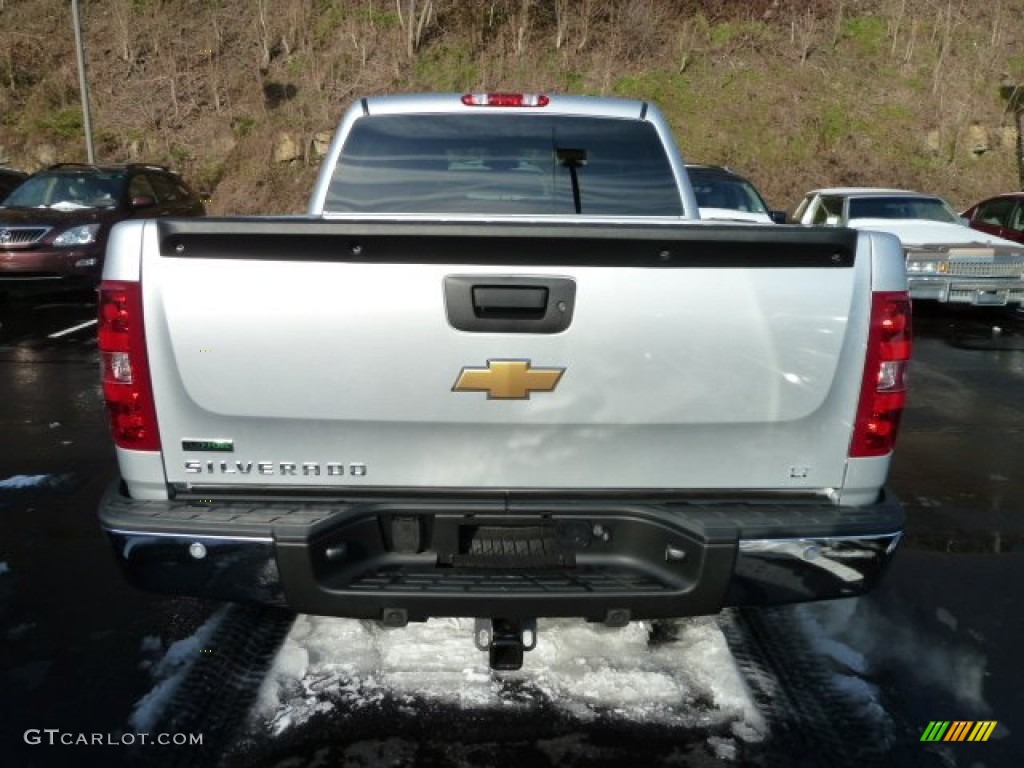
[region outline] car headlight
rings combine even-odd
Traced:
[[[931,260],[909,260],[907,263],[907,272],[913,274],[938,274],[947,272],[945,261]]]
[[[95,242],[100,225],[99,223],[90,224],[73,227],[63,232],[55,238],[54,245],[60,247],[66,247],[87,245]]]

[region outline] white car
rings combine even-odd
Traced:
[[[807,226],[831,226],[888,232],[899,237],[906,251],[908,279],[912,298],[983,305],[1001,305],[1024,302],[1024,248],[1021,244],[970,228],[951,206],[940,197],[907,190],[847,187],[814,190],[806,195],[793,214],[793,222]]]

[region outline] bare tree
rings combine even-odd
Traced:
[[[953,45],[955,29],[958,25],[958,20],[960,9],[955,10],[953,0],[949,0],[945,14],[940,14],[939,21],[933,33],[933,39],[941,33],[941,38],[937,41],[938,49],[937,60],[934,67],[932,93],[937,95],[942,84],[943,68]]]
[[[266,17],[266,0],[257,0],[258,19],[260,31],[259,34],[259,41],[261,50],[260,63],[259,68],[263,71],[267,70],[271,60],[268,29]]]
[[[211,27],[212,37],[210,47],[208,51],[208,63],[209,85],[211,100],[216,112],[221,112],[220,79],[220,74],[218,70],[218,56],[222,42],[222,35],[215,12],[211,10]]]
[[[514,49],[517,56],[522,56],[526,48],[526,38],[529,31],[530,23],[530,13],[533,0],[520,0],[519,10],[515,17],[515,34]]]
[[[801,17],[794,14],[791,20],[791,29],[790,36],[798,55],[801,66],[805,65],[808,59],[814,50],[819,36],[819,23],[817,18],[811,10],[807,8]]]
[[[569,0],[554,0],[554,7],[556,26],[555,46],[556,50],[560,50],[565,42],[567,34],[570,4]]]
[[[114,5],[113,9],[120,33],[120,58],[128,64],[128,72],[130,75],[136,63],[136,49],[133,44],[136,33],[131,30],[128,17],[132,12],[126,1],[122,0]]]
[[[577,52],[583,51],[586,47],[589,41],[591,16],[593,8],[594,0],[583,0],[580,18],[580,37],[576,47]]]
[[[411,60],[421,45],[423,34],[434,13],[433,0],[424,0],[417,14],[417,0],[406,0],[406,16],[402,15],[402,0],[396,0],[396,7],[400,25],[406,34],[406,55]]]

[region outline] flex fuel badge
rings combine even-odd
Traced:
[[[234,452],[233,440],[225,439],[182,439],[182,451],[219,452]]]

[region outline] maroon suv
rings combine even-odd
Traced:
[[[51,167],[28,178],[7,196],[0,207],[0,292],[14,288],[94,287],[99,282],[108,235],[113,224],[126,219],[172,216],[201,216],[206,214],[202,201],[177,174],[162,166],[137,164],[115,165],[66,164]]]
[[[13,169],[0,167],[0,203],[10,192],[27,178],[28,174]]]
[[[971,227],[1013,241],[1024,243],[1024,191],[999,195],[979,202],[962,213]]]

